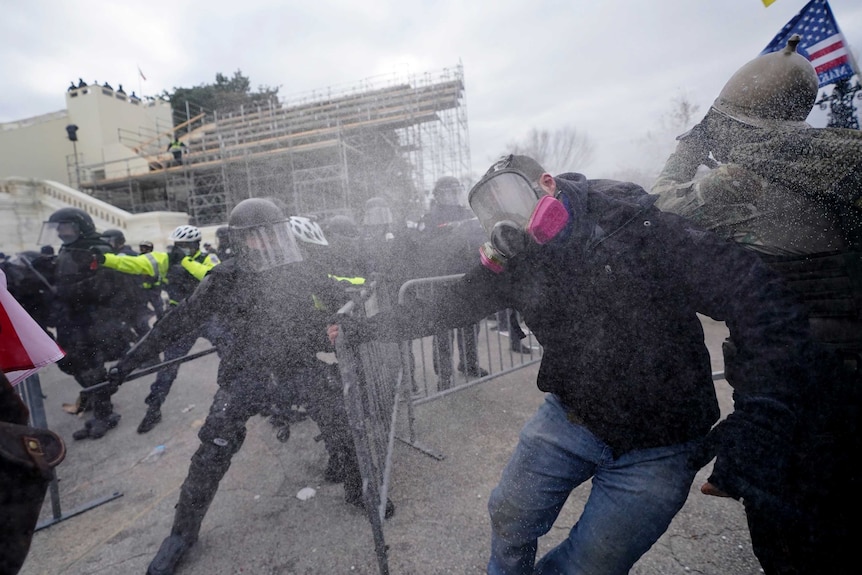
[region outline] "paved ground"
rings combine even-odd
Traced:
[[[82,421],[61,411],[61,403],[74,401],[78,390],[74,382],[53,367],[43,370],[41,377],[50,426],[68,440],[68,459],[58,467],[61,509],[65,515],[118,491],[122,496],[38,531],[21,575],[142,574],[171,526],[174,505],[191,456],[198,444],[196,433],[208,409],[214,386],[217,358],[211,354],[183,367],[164,410],[164,421],[146,436],[134,431],[145,410],[143,400],[153,376],[127,383],[113,399],[123,417],[119,427],[100,441],[73,442],[71,435]],[[247,440],[227,475],[204,522],[200,540],[177,571],[181,575],[379,574],[370,525],[363,514],[342,502],[342,487],[321,482],[326,459],[322,444],[315,443],[316,425],[307,421],[294,426],[288,444],[279,443],[268,421],[258,416],[250,421]],[[536,387],[534,366],[417,407],[417,439],[447,456],[441,462],[397,441],[390,494],[398,509],[385,526],[391,574],[483,574],[488,550],[487,499],[517,438],[517,432],[543,399]],[[681,574],[748,575],[762,573],[752,553],[741,505],[735,501],[702,496],[697,489],[707,474],[705,470],[698,476],[687,503],[668,531],[632,570],[635,575]],[[575,490],[552,531],[539,542],[542,552],[563,539],[583,505],[589,485]],[[705,320],[708,344],[715,350],[724,333],[723,326]],[[318,490],[314,498],[300,502],[296,493],[306,485]],[[167,447],[162,457],[148,462],[147,456],[158,444]],[[724,410],[729,403],[726,385],[716,384]],[[49,500],[43,511],[43,520],[53,517]],[[201,340],[197,349],[209,347]]]

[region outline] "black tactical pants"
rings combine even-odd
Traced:
[[[204,424],[199,433],[201,445],[192,457],[188,474],[181,488],[171,534],[180,536],[191,544],[196,540],[204,517],[215,495],[221,480],[229,468],[232,456],[238,452],[246,436],[246,421],[272,404],[274,400],[270,372],[247,369],[242,379],[221,383]],[[343,458],[345,477],[345,497],[349,502],[361,498],[361,479],[340,390],[327,385],[325,381],[324,363],[321,368],[298,370],[292,373],[289,381],[281,378],[278,384],[295,386],[286,396],[300,399],[307,407],[310,415],[320,429],[331,457]],[[247,371],[255,371],[253,377]]]

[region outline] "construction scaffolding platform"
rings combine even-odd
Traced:
[[[417,76],[394,75],[370,79],[342,88],[329,88],[250,108],[192,112],[195,107],[189,104],[170,130],[146,137],[120,133],[120,142],[135,152],[138,167],[145,157],[147,171],[95,164],[82,167],[87,177],[82,179],[81,188],[94,196],[133,213],[162,210],[187,211],[193,223],[200,225],[224,223],[232,206],[247,197],[271,197],[280,201],[288,213],[322,215],[337,213],[358,214],[369,197],[386,197],[400,217],[416,217],[424,211],[426,200],[436,178],[451,174],[466,181],[470,176],[470,156],[463,68],[459,66]],[[166,148],[175,134],[186,147],[179,163]],[[173,102],[175,117],[182,112]],[[104,177],[126,171],[123,177]]]

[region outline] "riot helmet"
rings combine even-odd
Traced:
[[[819,85],[817,74],[809,61],[796,51],[801,36],[794,34],[783,50],[759,56],[742,66],[725,85],[712,107],[721,113],[743,123],[755,126],[761,126],[779,123],[789,123],[807,127],[805,121],[815,103]]]
[[[382,226],[391,224],[393,220],[392,212],[387,201],[381,197],[373,197],[365,202],[363,218],[363,226]]]
[[[231,212],[229,218],[229,229],[231,246],[241,266],[250,271],[257,272],[300,261],[302,257],[298,247],[288,219],[277,205],[269,200],[261,198],[249,198],[236,205]]]
[[[192,256],[198,252],[200,247],[200,243],[202,236],[201,231],[197,227],[190,225],[181,225],[174,229],[168,238],[169,241],[173,242],[173,249],[178,250],[185,256]]]
[[[51,214],[47,222],[43,224],[37,244],[54,244],[58,237],[63,245],[68,245],[83,237],[91,236],[96,233],[95,225],[90,215],[84,211],[78,208],[67,207],[58,210]]]
[[[139,247],[139,251],[143,254],[152,252],[154,250],[154,246],[152,242],[147,240],[145,240],[140,242]]]
[[[433,188],[432,193],[434,201],[440,205],[447,205],[458,206],[462,205],[462,199],[464,188],[460,181],[456,178],[452,176],[443,176],[437,180]]]
[[[102,240],[111,245],[114,250],[117,250],[125,244],[125,237],[122,231],[118,229],[109,229],[102,232],[101,234]]]
[[[339,236],[347,238],[359,238],[361,234],[358,227],[355,222],[350,216],[344,215],[335,215],[325,220],[320,224],[325,233],[331,236]]]

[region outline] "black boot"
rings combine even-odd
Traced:
[[[169,535],[162,543],[158,552],[149,565],[147,571],[147,575],[173,575],[177,565],[188,549],[193,545],[194,541],[190,541],[186,538],[179,535]]]
[[[93,439],[101,439],[111,429],[115,428],[118,424],[121,417],[118,413],[111,413],[101,418],[93,418],[85,422],[85,427],[73,433],[73,439],[80,440],[88,438]]]
[[[163,418],[158,405],[150,405],[145,415],[137,429],[137,433],[141,434],[146,433],[153,429]]]
[[[480,378],[489,375],[489,372],[483,368],[477,365],[470,365],[466,367],[462,364],[458,364],[458,371],[464,374],[469,377]]]
[[[521,341],[513,339],[510,346],[511,351],[516,352],[514,353],[528,354],[532,355],[533,351],[530,347],[524,345]]]

